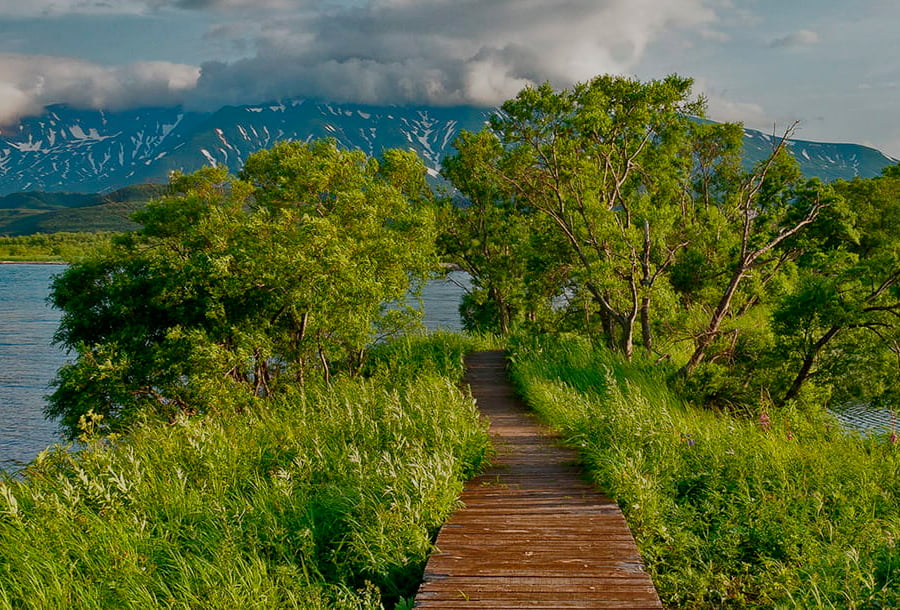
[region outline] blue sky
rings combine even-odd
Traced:
[[[695,78],[695,91],[708,97],[710,118],[743,121],[747,126],[777,132],[798,120],[797,138],[865,143],[900,159],[900,35],[900,3],[896,0],[819,0],[810,3],[773,0],[229,0],[0,0],[0,124],[9,124],[52,103],[111,108],[181,103],[201,109],[229,103],[254,103],[285,97],[315,97],[366,103],[494,105],[515,94],[523,85],[548,81],[561,88],[606,71],[649,79],[675,72]]]

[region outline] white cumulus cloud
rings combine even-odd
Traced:
[[[522,87],[546,81],[563,88],[603,73],[631,74],[654,41],[674,33],[713,32],[723,0],[517,0],[37,0],[0,0],[0,16],[48,16],[94,12],[142,14],[161,10],[170,18],[178,17],[174,9],[207,14],[210,24],[205,42],[244,56],[241,60],[208,62],[200,67],[164,62],[141,62],[118,67],[73,58],[15,54],[0,55],[0,116],[6,120],[38,111],[47,104],[60,102],[90,108],[185,102],[200,107],[217,107],[227,103],[256,103],[284,97],[310,97],[371,104],[495,105],[515,95]]]
[[[710,0],[672,0],[664,4],[651,0],[373,0],[363,5],[314,5],[262,25],[254,39],[255,55],[229,64],[211,63],[204,66],[197,96],[211,105],[222,101],[237,102],[249,95],[261,100],[285,96],[306,96],[367,103],[496,104],[516,94],[525,85],[548,81],[561,88],[602,73],[628,73],[638,64],[650,44],[665,32],[706,27],[717,20]]]
[[[40,113],[47,104],[64,103],[80,108],[113,109],[141,106],[176,104],[182,102],[186,93],[194,88],[199,76],[199,69],[193,66],[163,62],[138,62],[122,66],[105,66],[82,60],[63,57],[10,54],[0,54],[0,122],[7,124],[26,115]]]

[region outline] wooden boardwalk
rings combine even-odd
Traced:
[[[472,353],[467,360],[467,380],[483,414],[491,420],[491,434],[498,452],[491,469],[468,483],[461,498],[464,504],[441,529],[414,604],[418,608],[663,608],[650,578],[644,571],[633,537],[616,503],[580,479],[575,452],[558,447],[550,433],[538,426],[515,395],[507,377],[502,351]]]

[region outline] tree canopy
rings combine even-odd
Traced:
[[[466,205],[454,207],[443,230],[444,251],[473,275],[476,289],[462,313],[501,331],[544,317],[534,328],[584,331],[630,358],[639,350],[654,359],[670,360],[692,395],[716,404],[784,403],[797,398],[805,386],[849,397],[853,383],[837,372],[874,366],[881,378],[869,387],[884,395],[897,375],[898,362],[895,246],[900,235],[886,218],[897,218],[896,168],[888,168],[881,178],[828,185],[802,177],[788,146],[793,127],[773,136],[771,154],[749,171],[741,166],[743,126],[703,121],[704,99],[691,97],[692,80],[675,76],[648,82],[604,75],[563,91],[545,85],[527,88],[505,104],[481,133],[462,133],[443,169]]]
[[[692,80],[676,76],[647,82],[605,75],[565,90],[529,86],[504,104],[480,133],[461,132],[441,171],[453,190],[436,199],[415,153],[388,149],[379,160],[338,148],[335,142],[283,143],[251,156],[237,178],[216,167],[173,177],[169,192],[133,216],[142,229],[117,238],[65,272],[53,285],[52,301],[65,313],[56,340],[78,354],[75,362],[61,370],[47,411],[75,435],[84,416],[101,417],[109,430],[127,424],[143,412],[167,416],[210,408],[216,393],[232,391],[267,397],[283,384],[329,378],[333,370],[359,371],[372,343],[406,327],[414,317],[403,297],[436,266],[436,250],[472,275],[473,290],[462,303],[463,325],[473,330],[583,333],[626,356],[669,363],[673,380],[698,401],[717,406],[782,405],[798,400],[891,401],[900,389],[900,226],[900,166],[888,168],[880,178],[828,184],[802,177],[788,146],[793,127],[772,136],[769,156],[749,170],[741,165],[743,126],[704,121],[705,101],[691,94]]]
[[[341,151],[332,140],[309,143],[283,143],[251,156],[237,179],[220,168],[205,168],[191,175],[173,175],[168,193],[134,215],[143,228],[119,238],[60,275],[53,284],[51,300],[64,314],[55,340],[76,353],[76,361],[60,370],[47,410],[74,436],[84,415],[101,416],[107,430],[125,426],[144,412],[170,416],[213,407],[213,396],[226,390],[261,396],[276,392],[283,379],[304,383],[313,376],[327,379],[335,366],[356,371],[373,341],[402,329],[415,319],[414,311],[404,303],[407,292],[434,269],[434,217],[424,185],[424,164],[412,153],[396,150],[386,151],[381,162],[358,151]]]

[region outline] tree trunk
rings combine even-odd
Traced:
[[[495,287],[491,287],[489,291],[489,295],[497,307],[499,328],[502,335],[506,335],[509,334],[510,319],[510,314],[508,306]]]
[[[835,337],[842,328],[839,326],[833,326],[808,350],[800,369],[790,387],[782,399],[778,402],[778,406],[782,406],[797,396],[804,382],[810,377],[815,360],[822,348]]]
[[[650,304],[651,300],[649,296],[644,296],[641,303],[640,316],[642,335],[643,346],[647,353],[652,353],[653,349],[653,341],[650,314]]]
[[[630,361],[633,357],[634,345],[634,335],[635,315],[624,315],[619,317],[619,322],[621,330],[621,334],[620,349],[624,356]]]
[[[695,350],[688,361],[679,371],[679,375],[688,377],[705,358],[707,349],[718,334],[722,322],[730,309],[731,303],[746,269],[746,265],[741,265],[733,275],[704,333],[699,336]]]

